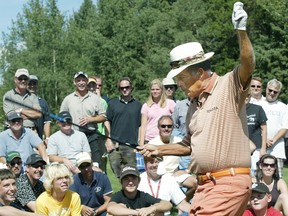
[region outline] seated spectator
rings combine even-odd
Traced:
[[[22,166],[22,161],[20,153],[16,151],[11,151],[7,153],[6,158],[6,164],[7,166],[16,177],[17,179],[23,171]]]
[[[148,215],[158,213],[163,213],[170,210],[172,206],[170,202],[159,199],[141,191],[137,190],[140,180],[140,174],[136,167],[131,165],[125,165],[122,170],[120,176],[120,181],[122,186],[122,190],[118,192],[113,195],[109,204],[108,203],[107,212],[113,216],[122,215]]]
[[[29,156],[36,152],[33,150],[37,149],[42,158],[47,162],[48,161],[48,157],[46,152],[46,148],[42,140],[38,136],[35,132],[28,128],[23,128],[23,118],[20,113],[14,112],[16,111],[12,111],[7,114],[7,121],[9,125],[9,129],[6,130],[0,133],[0,141],[1,139],[0,148],[0,162],[6,163],[6,155],[11,151],[18,151],[20,154],[23,161],[26,161]]]
[[[48,142],[47,152],[51,162],[55,162],[64,163],[69,169],[74,174],[80,172],[76,166],[76,155],[81,152],[86,152],[90,153],[91,152],[88,140],[85,134],[79,131],[72,128],[72,118],[69,112],[65,111],[59,113],[59,118],[64,121],[56,121],[60,128],[60,130],[51,135]]]
[[[69,190],[70,185],[73,184],[73,179],[72,174],[69,170],[64,164],[52,163],[46,167],[44,177],[44,186],[46,190],[37,198],[36,203],[36,213],[43,215],[66,215],[81,216],[81,205],[80,196],[76,193]]]
[[[45,168],[46,163],[39,154],[31,154],[33,155],[29,156],[26,162],[26,170],[25,174],[20,175],[20,177],[16,179],[16,184],[18,189],[16,195],[16,199],[14,203],[20,209],[24,209],[25,211],[29,211],[34,212],[35,210],[35,202],[37,198],[41,193],[45,191],[42,181],[39,180],[42,176]]]
[[[172,176],[166,174],[162,175],[157,175],[157,171],[159,163],[159,158],[151,158],[145,157],[144,160],[145,162],[146,172],[143,172],[140,176],[141,180],[139,185],[138,190],[145,192],[151,195],[156,198],[159,198],[165,200],[170,201],[177,206],[177,208],[184,212],[189,212],[190,204],[185,200],[186,196],[182,191],[176,181]],[[170,212],[166,212],[165,215],[170,215]]]
[[[281,212],[268,205],[272,198],[272,196],[268,188],[265,184],[261,183],[256,183],[252,185],[252,194],[250,198],[250,200],[251,208],[247,209],[243,214],[243,216],[282,216]]]
[[[269,200],[269,206],[271,206],[278,210],[283,212],[284,215],[288,215],[288,192],[287,185],[285,181],[279,177],[278,168],[277,158],[269,154],[264,154],[260,159],[258,163],[257,171],[256,172],[256,176],[257,182],[260,182],[265,184],[268,188],[272,196],[271,200]]]
[[[16,196],[16,190],[17,192],[15,176],[9,169],[0,169],[0,215],[3,216],[9,216],[13,215],[22,216],[36,216],[36,214],[23,211],[13,207],[12,202],[15,200]]]
[[[107,206],[111,198],[113,192],[111,186],[110,182],[107,176],[101,172],[97,172],[93,171],[92,166],[92,160],[90,154],[86,152],[83,152],[76,155],[76,162],[79,169],[81,173],[74,175],[74,184],[71,185],[70,189],[75,192],[77,192],[80,196],[82,207],[81,211],[82,215],[97,215],[106,216],[107,212],[106,213]]]

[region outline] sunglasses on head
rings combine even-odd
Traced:
[[[269,93],[272,93],[273,91],[274,94],[278,94],[278,91],[272,90],[273,89],[268,89]]]
[[[22,164],[22,161],[18,161],[16,162],[12,162],[9,164],[13,167],[17,164],[19,166],[23,165]]]
[[[261,88],[263,86],[257,85],[251,85],[252,89],[253,88],[257,87],[255,88]]]
[[[121,90],[127,89],[126,90],[130,89],[130,86],[126,86],[122,87],[119,87],[120,91]]]
[[[166,128],[166,127],[170,129],[174,126],[172,125],[160,125],[161,128]]]
[[[262,166],[262,167],[267,168],[270,166],[270,168],[276,168],[276,164],[274,162],[273,164],[265,163],[263,161]]]

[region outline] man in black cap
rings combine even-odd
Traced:
[[[26,173],[21,175],[16,180],[17,191],[16,194],[16,199],[14,203],[17,207],[18,206],[26,211],[30,211],[34,212],[35,210],[35,202],[37,198],[41,193],[45,191],[42,181],[39,180],[42,176],[45,168],[46,163],[39,154],[32,154],[27,158],[26,163]]]
[[[7,114],[7,121],[9,125],[9,129],[6,130],[0,133],[0,162],[6,163],[6,156],[8,152],[13,151],[18,151],[20,154],[23,161],[26,161],[29,156],[36,152],[33,150],[38,150],[39,153],[44,160],[47,161],[48,157],[46,152],[46,148],[42,141],[35,132],[28,128],[23,128],[23,118],[21,114],[12,110],[11,112]]]
[[[69,168],[71,172],[76,173],[80,172],[76,165],[76,155],[81,152],[88,152],[90,155],[91,151],[87,138],[84,133],[79,131],[72,128],[72,122],[73,120],[69,112],[64,111],[59,114],[59,119],[57,123],[60,128],[60,130],[51,135],[48,142],[47,152],[51,162],[56,162],[63,163]]]
[[[243,215],[244,216],[282,216],[282,213],[272,207],[269,207],[268,204],[271,200],[272,199],[272,195],[271,195],[268,187],[263,183],[256,183],[252,185],[252,196],[251,194],[250,200],[251,208],[246,210]]]
[[[122,186],[122,190],[118,192],[113,195],[109,204],[108,203],[107,212],[110,214],[115,216],[120,215],[144,215],[148,215],[168,211],[172,208],[172,204],[170,202],[155,198],[147,193],[137,190],[140,180],[140,174],[136,167],[132,165],[125,165],[121,171],[120,177],[120,181]]]
[[[101,98],[97,95],[89,91],[87,86],[88,80],[88,76],[85,72],[79,71],[74,76],[74,83],[76,90],[72,93],[65,97],[62,103],[60,108],[60,112],[66,111],[70,113],[73,119],[74,123],[81,126],[80,128],[74,125],[73,127],[75,130],[79,130],[85,133],[90,145],[93,163],[94,162],[102,163],[102,158],[103,152],[100,148],[104,147],[99,145],[98,140],[97,127],[97,123],[106,122],[106,114],[105,109],[101,102]]]

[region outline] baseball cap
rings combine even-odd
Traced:
[[[177,86],[177,85],[173,79],[171,78],[166,78],[168,77],[165,78],[162,80],[162,84],[165,86],[169,85],[173,85]]]
[[[257,192],[270,194],[269,188],[263,183],[259,182],[260,183],[254,183],[252,186],[251,190],[253,191],[257,191]]]
[[[32,154],[27,158],[26,163],[26,165],[31,165],[36,163],[40,161],[44,163],[46,166],[46,163],[43,159],[39,154]]]
[[[122,168],[120,176],[120,182],[125,176],[129,175],[133,175],[139,177],[140,175],[139,171],[138,170],[135,166],[131,165],[126,165]]]
[[[81,152],[77,154],[76,157],[76,164],[78,167],[83,163],[92,163],[92,160],[90,155],[88,154],[90,153],[85,152]]]
[[[18,69],[15,73],[15,77],[19,78],[19,77],[23,75],[29,78],[29,73],[27,69],[21,68],[23,69]]]
[[[32,81],[37,81],[38,83],[38,77],[35,75],[31,75],[30,74],[29,79],[30,81],[34,80]]]
[[[88,75],[84,72],[80,71],[78,72],[74,75],[74,79],[75,79],[80,76],[83,76],[87,78],[88,80]]]
[[[21,156],[19,152],[15,151],[11,151],[7,153],[6,158],[6,162],[9,163],[15,158],[21,158]]]
[[[59,117],[63,119],[65,123],[66,122],[72,122],[72,118],[71,114],[67,111],[64,111],[59,113]]]
[[[15,111],[12,111],[8,113],[7,116],[7,120],[10,121],[14,120],[15,119],[23,119],[20,113],[19,113]]]

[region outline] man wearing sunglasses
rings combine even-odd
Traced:
[[[11,151],[7,153],[6,158],[6,164],[7,166],[15,176],[17,178],[19,177],[22,172],[22,161],[20,153],[16,151]]]
[[[260,105],[261,102],[265,100],[265,98],[262,94],[262,88],[263,90],[262,86],[263,82],[261,78],[259,77],[252,77],[251,83],[250,86],[251,92],[251,96],[250,103],[251,103],[255,104]]]
[[[250,202],[251,208],[247,209],[244,213],[243,216],[282,216],[282,213],[272,207],[269,207],[268,204],[271,201],[272,197],[268,188],[264,183],[256,183],[252,185],[252,194],[250,198]]]
[[[37,96],[28,91],[27,89],[29,78],[29,73],[27,69],[18,69],[15,74],[14,82],[15,84],[15,88],[5,93],[3,97],[3,109],[6,115],[10,112],[13,111],[20,113],[23,118],[23,126],[31,129],[36,132],[36,126],[34,122],[34,121],[38,119],[42,116],[41,112],[35,111],[38,110],[42,111],[41,110],[41,109]],[[10,99],[17,102],[17,104],[12,102],[8,100]],[[26,106],[35,108],[34,109],[34,110],[27,108]]]
[[[16,194],[16,199],[13,203],[21,209],[23,209],[26,211],[34,212],[35,210],[35,202],[38,197],[41,193],[45,191],[42,181],[39,180],[42,176],[45,168],[46,163],[39,154],[32,154],[27,158],[26,163],[26,173],[21,175],[16,180],[17,191]]]
[[[26,161],[28,157],[32,154],[37,150],[41,156],[45,161],[48,161],[48,157],[46,152],[46,148],[43,142],[35,132],[28,128],[23,128],[23,119],[21,114],[14,111],[7,114],[7,121],[9,125],[9,129],[6,130],[0,133],[0,162],[6,163],[6,155],[11,151],[18,151],[20,154],[23,161]]]
[[[283,175],[283,171],[284,161],[286,159],[285,150],[284,136],[288,129],[288,110],[286,105],[278,99],[282,88],[282,83],[276,79],[271,79],[273,80],[268,81],[266,89],[266,99],[260,104],[263,108],[265,112],[268,119],[267,122],[267,153],[271,154],[277,158],[278,167],[279,175],[282,179]]]

